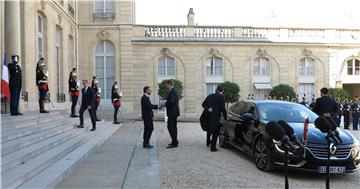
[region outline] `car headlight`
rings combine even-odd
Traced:
[[[352,157],[355,157],[355,159],[360,159],[360,145],[359,141],[355,139],[355,144],[354,142],[355,147],[352,148]]]

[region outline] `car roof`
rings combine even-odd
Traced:
[[[271,104],[269,103],[273,104],[275,103],[276,104],[299,104],[297,103],[292,102],[277,100],[241,100],[245,102],[250,102],[256,104],[256,105],[261,104]]]

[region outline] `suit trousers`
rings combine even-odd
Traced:
[[[211,148],[212,150],[216,149],[216,147],[217,139],[220,133],[220,127],[218,127],[209,132],[207,132],[207,141],[209,141],[209,139],[211,144]],[[211,140],[210,139],[211,137]]]
[[[358,130],[359,116],[359,112],[356,112],[352,114],[353,120],[353,130]]]
[[[345,129],[349,129],[350,121],[350,114],[348,113],[344,113],[344,127]]]
[[[71,106],[71,115],[75,115],[75,111],[78,100],[79,97],[74,95],[75,96],[71,96],[72,105]]]
[[[100,104],[95,102],[95,107],[94,111],[95,119],[98,119],[97,114],[97,110],[99,105]]]
[[[18,108],[19,104],[20,94],[21,88],[12,86],[10,88],[10,112],[11,114],[15,114],[19,113]]]
[[[153,120],[143,120],[144,124],[143,142],[144,146],[145,144],[149,144],[149,141],[151,137],[151,135],[154,129],[153,124]]]
[[[168,122],[167,124],[168,130],[172,140],[171,144],[174,145],[178,145],[177,134],[177,117],[168,117]]]
[[[84,124],[84,120],[83,115],[86,110],[88,110],[91,120],[93,128],[96,128],[96,118],[94,112],[94,107],[90,108],[92,109],[87,109],[87,107],[82,105],[80,108],[79,112],[80,124],[82,125]]]

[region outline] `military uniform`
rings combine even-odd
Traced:
[[[349,129],[350,121],[350,106],[347,102],[343,104],[343,108],[344,124],[344,129]]]
[[[76,107],[80,93],[80,81],[75,78],[76,74],[74,70],[70,73],[69,84],[69,91],[71,98],[72,103],[71,108],[71,117],[78,117],[75,112],[76,108]]]
[[[353,130],[358,130],[359,114],[359,105],[356,100],[351,106],[352,115],[353,123]]]
[[[10,111],[11,115],[23,115],[19,112],[18,108],[19,106],[20,94],[22,86],[22,70],[19,64],[18,65],[18,60],[19,56],[15,55],[12,57],[13,62],[8,64],[9,78],[10,98]]]
[[[96,76],[94,76],[92,82],[92,87],[94,91],[95,95],[95,107],[94,112],[96,120],[97,121],[101,121],[97,116],[97,110],[100,103],[101,97],[101,88],[98,87],[98,81],[96,80]]]
[[[36,81],[39,93],[39,105],[40,113],[48,113],[50,112],[46,111],[44,107],[45,99],[49,90],[48,87],[48,81],[47,83],[48,76],[44,73],[44,69],[40,68],[40,66],[38,63],[36,77]]]
[[[111,96],[112,102],[114,109],[114,124],[119,124],[118,120],[117,119],[117,114],[119,110],[119,109],[121,106],[121,100],[120,102],[121,96],[121,91],[119,95],[118,91],[118,87],[116,86],[116,82],[115,82],[112,87],[112,94]]]

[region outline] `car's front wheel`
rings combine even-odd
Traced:
[[[270,171],[274,170],[274,165],[272,161],[271,151],[269,147],[266,143],[262,137],[255,142],[254,149],[254,157],[256,165],[257,168],[263,171]]]
[[[229,146],[229,144],[227,142],[228,139],[225,127],[223,126],[225,125],[221,125],[220,130],[219,139],[219,143],[220,147],[224,148],[228,148]]]

